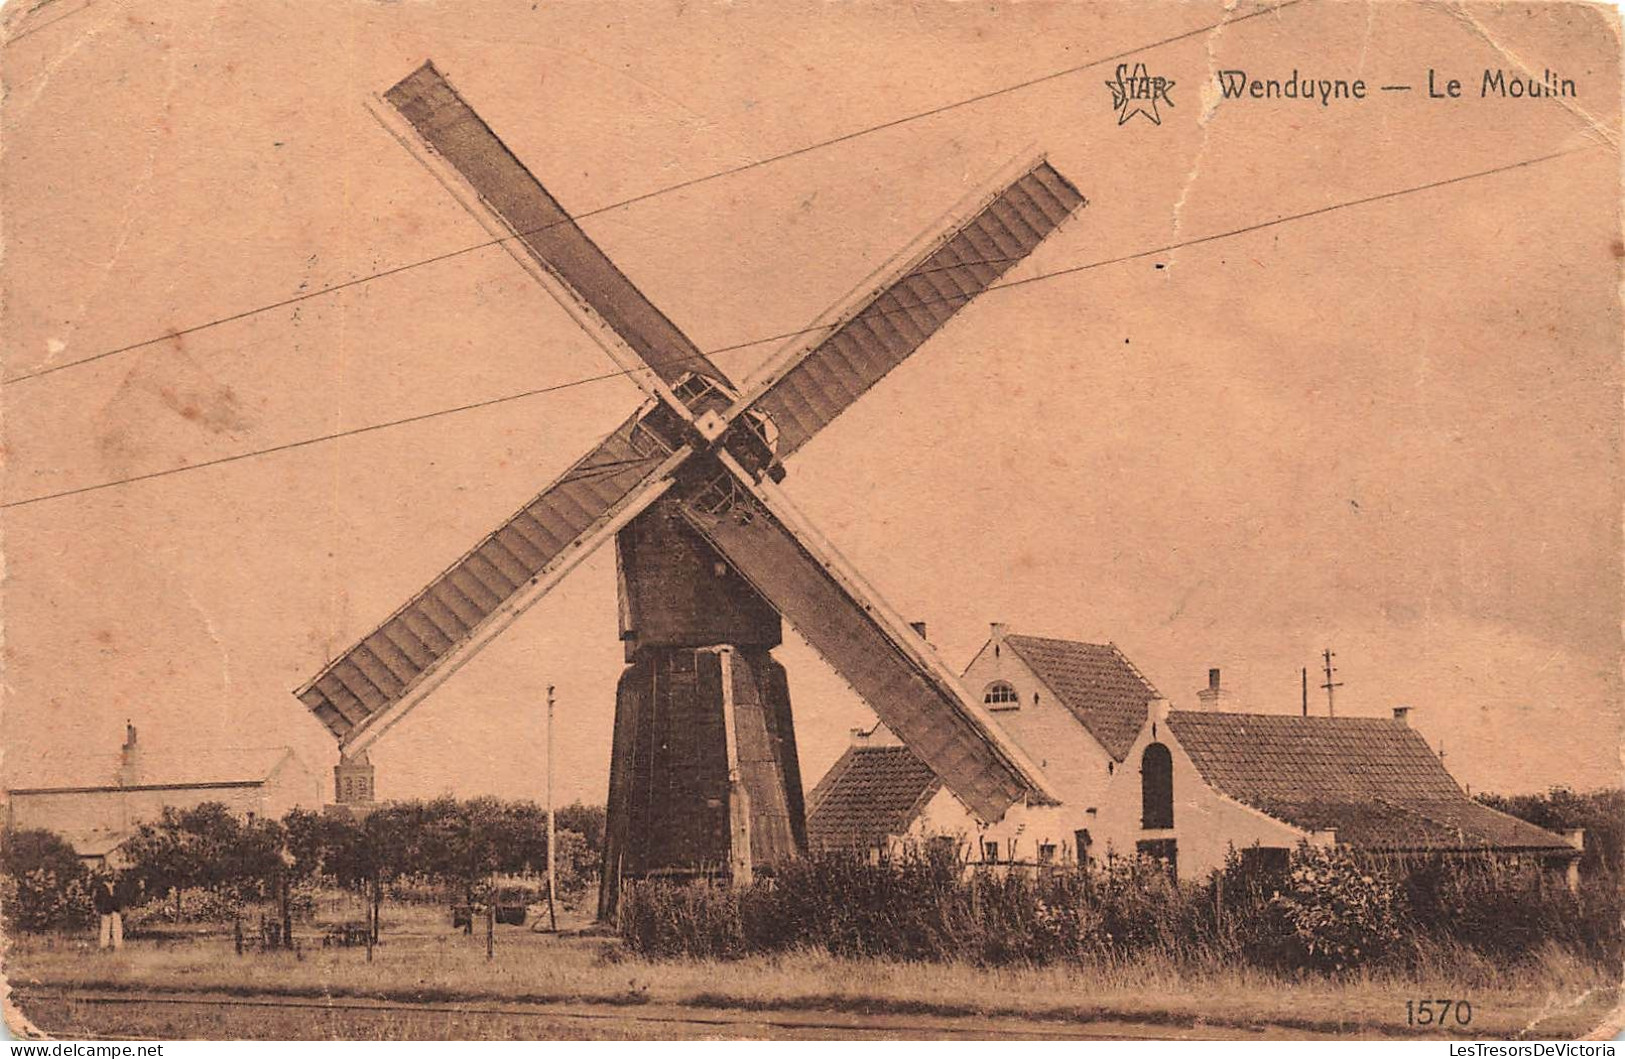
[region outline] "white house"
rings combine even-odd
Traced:
[[[1579,832],[1558,835],[1489,808],[1469,798],[1399,709],[1392,718],[1322,717],[1238,712],[1216,668],[1197,695],[1198,710],[1174,710],[1116,646],[1016,635],[998,624],[961,679],[1015,743],[1040,766],[1061,804],[1052,806],[1016,805],[999,821],[980,821],[884,726],[854,733],[853,744],[809,796],[808,836],[811,847],[872,849],[944,841],[966,851],[971,861],[1040,864],[1143,854],[1162,860],[1174,874],[1196,879],[1222,864],[1231,848],[1243,857],[1283,860],[1301,841],[1393,854],[1519,852],[1568,867],[1571,883],[1583,839]]]
[[[323,793],[321,781],[290,748],[173,748],[155,753],[138,743],[135,727],[127,725],[125,742],[116,755],[42,758],[29,764],[23,773],[13,776],[7,790],[6,823],[10,828],[51,830],[71,843],[82,858],[97,864],[115,862],[117,846],[142,823],[157,819],[166,807],[185,809],[216,801],[243,818],[278,818],[294,807],[320,808]]]
[[[1392,717],[1339,717],[1170,709],[1157,703],[1127,754],[1129,766],[1098,807],[1098,828],[1104,850],[1117,854],[1143,853],[1163,859],[1176,874],[1197,879],[1223,864],[1230,848],[1244,856],[1283,860],[1301,842],[1395,855],[1513,853],[1532,855],[1567,869],[1573,885],[1584,833],[1557,834],[1473,801],[1448,773],[1440,759],[1408,723],[1408,709],[1394,709]]]
[[[1055,806],[1016,806],[997,822],[981,822],[883,726],[854,733],[853,744],[809,796],[808,839],[813,848],[869,848],[939,837],[964,843],[976,860],[1055,864],[1074,860],[1094,843],[1095,811],[1123,764],[1159,693],[1115,646],[1011,634],[1004,624],[993,624],[990,638],[965,669],[961,683],[980,699],[997,724],[1036,762],[1062,803]]]

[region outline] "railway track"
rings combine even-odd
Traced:
[[[324,998],[167,992],[138,992],[25,988],[14,993],[14,1000],[43,1032],[68,1039],[106,1038],[139,1039],[115,1031],[138,1014],[142,1025],[195,1025],[202,1014],[211,1028],[243,1037],[259,1036],[269,1021],[293,1013],[308,1035],[317,1015],[362,1036],[431,1037],[437,1027],[501,1029],[501,1036],[677,1038],[756,1038],[1051,1039],[1104,1040],[1281,1036],[1303,1035],[1252,1033],[1230,1029],[1108,1021],[1085,1023],[1034,1019],[953,1017],[787,1010],[748,1010],[664,1004],[634,1004],[459,1002],[408,1002],[349,997]]]

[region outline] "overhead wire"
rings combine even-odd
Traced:
[[[287,451],[558,392],[636,373],[640,369],[615,371],[321,435],[233,455],[1,503],[0,509],[10,509],[117,487]],[[1594,143],[1413,186],[1365,196],[1120,256],[1074,265],[990,285],[981,294],[1016,288],[1237,236],[1354,207],[1385,201],[1533,166],[1597,147]],[[767,336],[662,361],[661,366],[836,329],[844,325],[845,319],[813,327]]]
[[[280,309],[544,232],[550,228],[590,218],[703,184],[797,157],[1065,77],[1173,43],[1295,6],[1305,0],[1285,0],[1246,14],[1232,16],[1137,47],[865,127],[807,145],[678,182],[528,229],[359,276],[97,353],[1,378],[0,383],[13,384],[23,383]]]

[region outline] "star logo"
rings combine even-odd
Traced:
[[[1160,125],[1161,121],[1157,106],[1159,100],[1171,107],[1174,106],[1168,94],[1175,82],[1162,77],[1153,77],[1148,74],[1144,63],[1136,63],[1131,70],[1128,64],[1119,64],[1115,72],[1115,80],[1104,82],[1112,94],[1114,107],[1118,113],[1118,125],[1122,125],[1135,115],[1144,115],[1152,124]]]

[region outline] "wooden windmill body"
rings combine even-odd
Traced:
[[[743,882],[805,849],[802,793],[786,673],[772,655],[786,618],[898,736],[982,819],[997,820],[1016,802],[1053,802],[1038,768],[998,729],[926,642],[881,601],[779,491],[784,461],[1083,205],[1079,192],[1042,159],[1014,166],[778,355],[744,387],[736,386],[625,277],[428,62],[383,95],[373,110],[642,388],[648,398],[628,419],[560,477],[295,694],[339,737],[342,752],[357,756],[596,548],[614,537],[626,668],[618,682],[600,913],[612,912],[622,878],[724,874]]]

